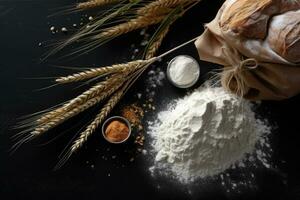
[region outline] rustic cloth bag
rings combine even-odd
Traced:
[[[300,4],[296,1],[268,0],[227,0],[222,6],[214,20],[205,26],[205,31],[195,43],[201,60],[212,62],[224,66],[221,76],[221,83],[224,88],[238,95],[251,100],[281,100],[291,97],[300,93]]]

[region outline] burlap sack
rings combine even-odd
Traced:
[[[198,50],[201,60],[207,61],[219,64],[224,66],[224,70],[221,74],[221,82],[223,87],[236,94],[251,100],[279,100],[288,98],[300,93],[300,30],[299,26],[300,22],[300,5],[283,3],[279,0],[227,0],[219,11],[215,19],[205,26],[206,30],[199,38],[195,44]],[[288,23],[282,23],[285,21],[289,20]]]

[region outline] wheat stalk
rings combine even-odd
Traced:
[[[116,64],[111,66],[95,68],[78,73],[73,74],[68,76],[63,77],[59,77],[58,79],[54,80],[59,83],[67,83],[80,81],[88,79],[95,77],[99,77],[99,76],[111,74],[113,73],[125,71],[130,68],[134,68],[135,66],[143,64],[146,61],[142,60],[138,60],[123,64]]]
[[[118,2],[121,0],[88,0],[90,1],[79,3],[78,3],[76,7],[79,9],[88,9],[102,6],[110,4],[113,4]]]
[[[119,69],[119,74],[116,74],[112,76],[108,79],[104,81],[100,82],[88,90],[84,92],[61,107],[47,113],[43,116],[38,119],[36,123],[40,124],[44,123],[55,117],[68,111],[74,107],[78,106],[83,103],[92,98],[98,95],[106,89],[117,82],[120,81],[129,74],[135,71],[140,68],[149,61],[141,60],[136,60],[138,61],[133,61],[128,63],[116,65],[112,65]],[[99,72],[101,71],[100,69]]]

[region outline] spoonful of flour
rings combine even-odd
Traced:
[[[160,112],[156,121],[150,123],[149,132],[153,140],[154,165],[150,168],[152,172],[156,170],[163,174],[173,176],[180,181],[184,183],[188,183],[197,179],[218,174],[229,168],[234,164],[244,158],[246,154],[252,153],[258,140],[265,133],[270,129],[259,120],[255,118],[255,114],[251,109],[251,104],[246,101],[227,93],[221,88],[202,88],[195,91],[182,99],[177,100],[168,110]]]

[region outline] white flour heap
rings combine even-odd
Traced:
[[[157,122],[150,123],[150,134],[153,138],[153,150],[155,153],[155,159],[154,166],[149,169],[158,171],[166,175],[171,175],[185,183],[191,182],[198,178],[216,175],[231,167],[235,163],[243,159],[247,153],[252,153],[255,148],[255,144],[267,129],[267,127],[261,121],[256,119],[249,103],[231,95],[226,92],[221,88],[203,88],[196,91],[182,99],[179,99],[171,109],[159,113]]]

